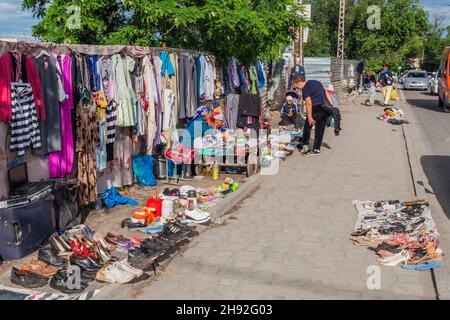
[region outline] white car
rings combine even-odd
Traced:
[[[438,72],[436,72],[434,76],[429,80],[429,86],[430,94],[433,95],[438,95]]]
[[[403,87],[408,90],[411,89],[415,89],[428,90],[428,77],[426,72],[424,71],[409,71],[407,75],[404,79]]]

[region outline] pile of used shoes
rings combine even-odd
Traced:
[[[358,219],[352,234],[351,239],[355,245],[366,246],[380,257],[376,260],[382,265],[391,266],[401,265],[403,269],[414,270],[427,270],[443,266],[442,256],[443,252],[439,246],[439,235],[430,213],[429,204],[425,201],[420,200],[403,202],[396,200],[374,202],[368,201],[354,201],[353,204],[358,211]]]
[[[49,244],[39,249],[37,259],[33,258],[30,263],[26,264],[21,268],[11,268],[11,283],[27,288],[38,288],[48,285],[52,288],[68,294],[77,294],[83,292],[94,279],[100,282],[122,284],[144,280],[144,270],[150,267],[158,257],[169,251],[174,249],[181,240],[196,235],[195,226],[189,226],[178,221],[165,223],[158,233],[147,239],[139,237],[129,239],[123,236],[109,233],[104,238],[101,233],[92,231],[88,226],[83,225],[67,230],[61,235],[56,235],[50,239]],[[113,252],[127,252],[127,258],[119,258],[120,254],[113,255]]]

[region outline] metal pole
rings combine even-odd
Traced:
[[[299,53],[300,61],[299,63],[302,67],[304,63],[304,50],[303,46],[304,38],[304,32],[303,27],[300,27],[299,34]],[[297,0],[297,2],[299,5],[303,4],[303,0]]]

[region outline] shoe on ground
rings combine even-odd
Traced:
[[[303,147],[300,152],[301,155],[306,155],[310,153],[310,149],[307,147]]]
[[[134,268],[138,269],[143,270],[151,266],[156,258],[149,255],[146,255],[150,252],[148,249],[144,250],[138,249],[136,248],[129,251],[128,254],[127,262]]]
[[[80,269],[80,277],[81,275],[80,281],[82,285],[86,285],[86,286],[95,279],[97,272],[90,272],[84,271]],[[66,268],[59,270],[58,271],[53,277],[54,279],[55,277],[55,281],[63,281],[67,278],[74,274],[73,271],[71,273],[67,273],[68,270]]]
[[[206,221],[210,219],[210,217],[209,213],[204,212],[196,208],[192,209],[194,210],[185,210],[185,214],[188,219],[194,221],[202,221],[202,222],[206,220]]]
[[[136,276],[134,273],[128,272],[124,270],[124,268],[118,266],[118,265],[113,264],[107,266],[103,268],[97,273],[96,278],[97,280],[101,282],[112,283],[124,284],[133,280]]]
[[[81,278],[78,284],[76,278],[76,273],[69,274],[65,271],[58,271],[52,278],[50,281],[50,287],[60,291],[67,294],[76,294],[81,293],[88,287],[88,283],[83,282]]]
[[[33,257],[30,264],[25,264],[23,268],[22,267],[23,270],[31,272],[43,277],[47,277],[48,278],[53,276],[58,270],[57,268],[50,265],[42,261],[40,261],[34,258]]]
[[[320,150],[314,149],[310,151],[308,155],[314,155],[312,156],[316,155],[320,155]]]
[[[162,252],[169,248],[166,247],[168,246],[164,246],[160,243],[159,243],[152,238],[147,238],[149,239],[146,239],[141,243],[140,248],[146,248],[156,252],[157,251]]]
[[[100,269],[100,265],[98,264],[93,260],[87,257],[80,255],[75,255],[71,256],[70,261],[71,265],[74,265],[79,267],[82,271],[95,272],[99,270]]]
[[[48,282],[48,278],[40,276],[32,272],[27,271],[18,269],[13,267],[11,271],[11,283],[21,286],[25,288],[39,288],[45,286]]]
[[[65,259],[57,255],[53,249],[49,246],[41,248],[40,248],[38,252],[38,260],[42,261],[53,266],[57,267],[61,267],[65,265],[66,261]]]
[[[132,267],[128,262],[127,259],[123,259],[123,260],[115,263],[117,263],[121,264],[122,268],[128,272],[135,274],[137,278],[141,277],[144,273],[144,271],[143,270]]]

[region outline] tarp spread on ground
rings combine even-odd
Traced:
[[[101,290],[99,289],[89,291],[79,295],[72,296],[65,294],[61,294],[51,293],[40,291],[34,291],[26,289],[11,288],[3,286],[0,286],[0,300],[90,300],[96,296]]]
[[[429,205],[426,201],[419,200],[406,202],[401,202],[397,200],[381,201],[376,202],[354,200],[353,204],[358,211],[358,218],[350,239],[355,245],[366,246],[378,255],[378,262],[387,266],[396,266],[401,264],[402,268],[412,270],[427,270],[443,266],[442,258],[443,253],[439,246],[439,235],[431,215]]]

